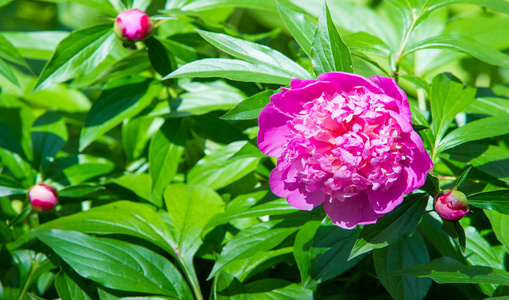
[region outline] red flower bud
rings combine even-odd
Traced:
[[[466,196],[461,192],[457,190],[453,189],[454,190],[447,190],[442,194],[436,198],[434,205],[434,210],[438,213],[441,218],[451,221],[455,221],[459,220],[463,217],[469,212],[469,208]]]
[[[123,40],[129,42],[135,42],[143,40],[148,37],[152,29],[152,23],[149,17],[143,12],[136,9],[125,11],[119,14],[118,15],[115,22],[114,29],[115,33]]]
[[[34,210],[40,212],[48,212],[53,210],[57,204],[59,197],[57,191],[52,186],[42,183],[33,186],[28,192],[28,197]]]

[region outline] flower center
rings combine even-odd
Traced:
[[[324,94],[320,97],[305,104],[299,115],[287,123],[292,134],[287,136],[287,141],[282,159],[292,163],[297,171],[296,177],[299,182],[304,183],[309,192],[320,191],[328,194],[333,198],[341,199],[356,195],[360,192],[368,189],[386,191],[397,179],[404,166],[408,164],[410,155],[404,154],[412,149],[406,149],[399,141],[404,133],[397,121],[390,114],[386,107],[392,99],[386,96],[365,92],[364,88],[359,88],[349,94],[336,94],[332,95]]]

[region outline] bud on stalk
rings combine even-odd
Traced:
[[[121,13],[117,17],[114,26],[114,30],[118,37],[127,42],[131,42],[132,43],[146,39],[149,35],[152,29],[152,23],[149,17],[143,12],[136,9],[132,9]]]
[[[459,220],[463,217],[469,212],[469,208],[466,196],[461,192],[455,189],[450,190],[445,190],[443,194],[436,198],[434,205],[434,210],[438,213],[441,218],[451,221],[455,221]]]

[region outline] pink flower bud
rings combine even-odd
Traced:
[[[45,184],[41,183],[35,185],[29,190],[28,195],[29,199],[34,210],[40,212],[48,212],[53,210],[57,204],[59,197],[57,191],[52,186]]]
[[[467,199],[465,195],[461,192],[457,190],[453,189],[454,190],[447,190],[436,199],[434,205],[434,210],[438,213],[441,218],[451,221],[455,221],[459,220],[467,214],[469,210]]]
[[[152,29],[152,23],[149,17],[143,12],[136,9],[125,11],[119,14],[118,15],[115,22],[114,29],[115,33],[123,40],[129,42],[135,42],[143,40],[147,38]]]

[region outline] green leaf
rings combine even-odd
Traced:
[[[270,97],[274,94],[274,90],[266,90],[249,97],[240,103],[234,108],[221,117],[222,119],[229,120],[242,120],[257,119],[261,111],[270,101]]]
[[[509,214],[509,190],[502,189],[498,190],[483,192],[476,193],[468,195],[468,204],[482,209],[494,210],[500,213],[505,214]]]
[[[231,7],[248,8],[254,9],[274,11],[276,10],[275,1],[273,0],[196,0],[185,5],[180,9],[183,11],[187,11],[194,12],[214,9],[219,8]]]
[[[259,217],[271,215],[280,215],[293,213],[299,210],[287,204],[289,203],[284,198],[280,198],[266,202],[266,197],[260,197],[260,194],[267,195],[267,191],[262,191],[237,197],[229,203],[224,213],[215,215],[209,222],[205,228],[212,228],[218,225],[225,224],[231,221],[243,218]]]
[[[2,34],[25,58],[49,60],[50,59],[56,47],[61,40],[68,36],[69,32],[59,31],[44,31],[24,32],[18,31],[16,32],[3,32]]]
[[[509,272],[482,266],[466,266],[451,258],[447,257],[443,257],[434,260],[429,263],[412,267],[397,271],[392,273],[393,276],[402,275],[408,275],[420,277],[427,277],[431,278],[436,282],[441,284],[450,283],[491,284],[509,285]]]
[[[266,46],[236,38],[223,34],[197,30],[198,33],[207,41],[219,49],[237,58],[245,61],[257,66],[265,66],[286,74],[291,78],[310,79],[314,77],[302,67],[281,53]]]
[[[149,171],[152,181],[151,199],[156,203],[162,203],[162,194],[164,189],[173,179],[177,172],[180,160],[184,152],[187,133],[187,126],[185,120],[181,119],[167,119],[161,127],[156,133],[149,146]]]
[[[434,197],[441,193],[440,184],[439,179],[435,176],[429,173],[428,172],[426,180],[423,186],[420,187],[421,190],[426,191],[426,192]]]
[[[259,158],[253,158],[251,157],[239,159],[234,159],[230,160],[229,158],[239,151],[247,142],[243,141],[239,141],[214,150],[214,151],[204,157],[189,171],[187,178],[190,184],[195,184],[204,185],[216,190],[226,186],[238,180],[255,170],[258,166]]]
[[[48,111],[37,119],[33,125],[31,133],[34,155],[33,165],[36,167],[40,166],[43,170],[47,167],[51,160],[62,148],[68,139],[68,135],[67,128],[65,123],[58,113],[50,111]]]
[[[360,235],[351,252],[349,260],[359,255],[375,249],[383,248],[404,238],[412,234],[421,218],[421,214],[425,210],[428,200],[428,194],[413,194],[408,196],[404,199],[403,203],[396,207],[394,210],[378,220],[376,224],[364,226]]]
[[[116,1],[114,0],[43,0],[46,2],[60,3],[63,2],[73,2],[89,6],[100,11],[105,13],[112,17],[115,17],[120,11],[125,10],[125,6],[120,9],[111,5]]]
[[[192,299],[192,294],[178,270],[164,257],[143,247],[121,241],[90,236],[76,231],[58,230],[35,230],[34,234],[74,269],[77,273],[86,278],[93,280],[106,287],[118,290],[165,295],[183,299]]]
[[[349,254],[359,235],[360,230],[346,230],[332,224],[328,217],[321,222],[313,221],[307,223],[301,227],[295,239],[294,250],[294,256],[300,271],[302,280],[303,286],[311,288],[322,282],[335,278],[339,276],[353,267],[360,261],[361,257],[354,259],[348,261]]]
[[[105,24],[103,25],[98,25],[75,31],[70,34],[59,43],[55,52],[42,71],[37,81],[35,90],[41,90],[48,86],[52,83],[61,82],[84,75],[94,70],[108,55],[116,38],[112,30],[111,24]]]
[[[476,90],[474,88],[466,87],[455,79],[451,74],[439,74],[433,78],[431,93],[431,106],[432,118],[431,129],[435,136],[434,153],[452,121],[458,113],[463,111],[468,105],[474,101],[475,94]]]
[[[289,300],[293,299],[306,300],[310,300],[314,299],[313,295],[313,291],[299,285],[286,280],[271,278],[262,279],[246,284],[245,288],[249,294],[249,297],[253,300],[261,300],[284,299]]]
[[[373,53],[382,56],[390,56],[391,50],[387,44],[379,38],[373,35],[369,34],[365,32],[358,32],[345,37],[344,41],[352,51],[354,50],[359,51],[363,53]]]
[[[0,35],[0,58],[10,62],[24,67],[29,68],[26,62],[21,54],[15,46],[10,43],[8,39],[6,39],[1,33]]]
[[[312,45],[315,28],[314,24],[306,19],[306,15],[291,9],[277,1],[276,0],[278,10],[280,15],[288,29],[297,42],[301,47],[306,54],[310,57],[312,56]]]
[[[502,116],[488,117],[470,122],[448,133],[440,142],[440,143],[436,151],[441,152],[467,142],[504,135],[509,133],[509,129],[507,125],[507,121],[508,115]]]
[[[470,166],[467,167],[458,178],[455,183],[454,188],[455,189],[459,187],[464,181],[467,177],[469,173],[472,168],[471,164]]]
[[[390,276],[393,272],[418,265],[428,263],[430,260],[426,245],[420,234],[416,233],[413,235],[387,247],[373,251],[374,264],[377,276],[386,289],[394,299],[411,299],[420,300],[424,298],[428,292],[432,282],[427,278],[417,278],[403,275],[397,276]]]
[[[142,156],[149,140],[150,140],[162,125],[164,123],[164,119],[160,118],[140,117],[123,121],[122,128],[122,145],[128,161],[132,161],[136,160]]]
[[[324,2],[324,7],[315,31],[313,41],[311,55],[313,67],[317,75],[329,72],[338,71],[353,72],[352,60],[350,51],[339,34],[333,22],[326,2]]]
[[[449,235],[460,248],[463,251],[465,251],[466,243],[466,238],[465,233],[463,228],[459,222],[457,221],[451,221],[443,220],[443,224],[442,229],[445,233]]]
[[[428,49],[447,49],[462,52],[472,56],[480,60],[489,64],[505,68],[509,68],[509,55],[506,54],[496,49],[470,39],[460,36],[436,36],[416,43],[408,47],[403,54],[404,56],[419,50]]]
[[[80,185],[75,185],[64,188],[58,191],[60,198],[85,198],[89,197],[90,194],[100,191],[104,190],[106,189],[102,186],[95,184],[82,184]]]
[[[220,255],[215,264],[208,278],[209,279],[213,278],[224,266],[233,261],[249,257],[259,252],[265,251],[273,248],[283,241],[287,237],[298,229],[298,227],[290,227],[282,226],[281,220],[277,220],[256,224],[248,228],[241,231],[226,244],[222,250]]]
[[[151,4],[152,0],[133,0],[132,8],[138,9],[142,11],[145,11],[148,7]]]
[[[485,210],[484,212],[490,221],[493,230],[497,238],[509,253],[509,215],[503,214],[496,211]]]
[[[144,41],[144,43],[147,47],[148,56],[152,66],[160,75],[164,76],[170,73],[176,69],[176,63],[175,58],[168,48],[163,45],[156,37],[152,36]]]
[[[4,61],[5,60],[0,59],[0,75],[4,76],[7,79],[12,83],[18,86],[19,86],[19,83],[15,75],[8,64]]]
[[[151,103],[153,99],[159,95],[162,86],[157,82],[152,82],[145,80],[142,81],[138,78],[129,80],[120,86],[105,90],[99,99],[95,102],[87,116],[85,126],[82,130],[80,136],[80,152],[84,149],[91,143],[99,137],[121,123],[124,119],[133,117]]]
[[[184,78],[188,77],[209,78],[216,77],[239,81],[269,83],[281,85],[288,85],[290,81],[293,77],[288,74],[263,65],[258,66],[241,60],[216,58],[210,58],[192,62],[182,66],[162,79],[166,80],[170,78]]]
[[[14,195],[21,195],[26,193],[27,191],[20,183],[13,179],[3,174],[0,174],[0,197],[2,197]]]
[[[58,294],[60,298],[64,300],[71,299],[75,299],[92,300],[92,298],[71,278],[61,271],[56,277],[54,284]]]
[[[436,219],[430,214],[424,214],[422,220],[419,224],[419,228],[420,232],[424,234],[431,243],[436,249],[441,256],[447,256],[459,261],[466,263],[465,257],[457,245],[452,239],[449,235],[448,235],[442,230],[443,224],[442,222]]]
[[[89,111],[92,104],[85,94],[80,91],[71,88],[64,84],[56,84],[36,92],[25,94],[22,98],[31,104],[51,109],[55,109],[60,112],[77,113],[85,113]],[[51,98],[51,102],[47,100]]]
[[[106,174],[112,171],[115,167],[114,163],[101,157],[92,157],[94,156],[80,154],[76,157],[69,157],[57,158],[53,164],[57,165],[61,163],[68,165],[58,174],[52,177],[53,180],[59,182],[64,185],[77,185],[95,177]]]

